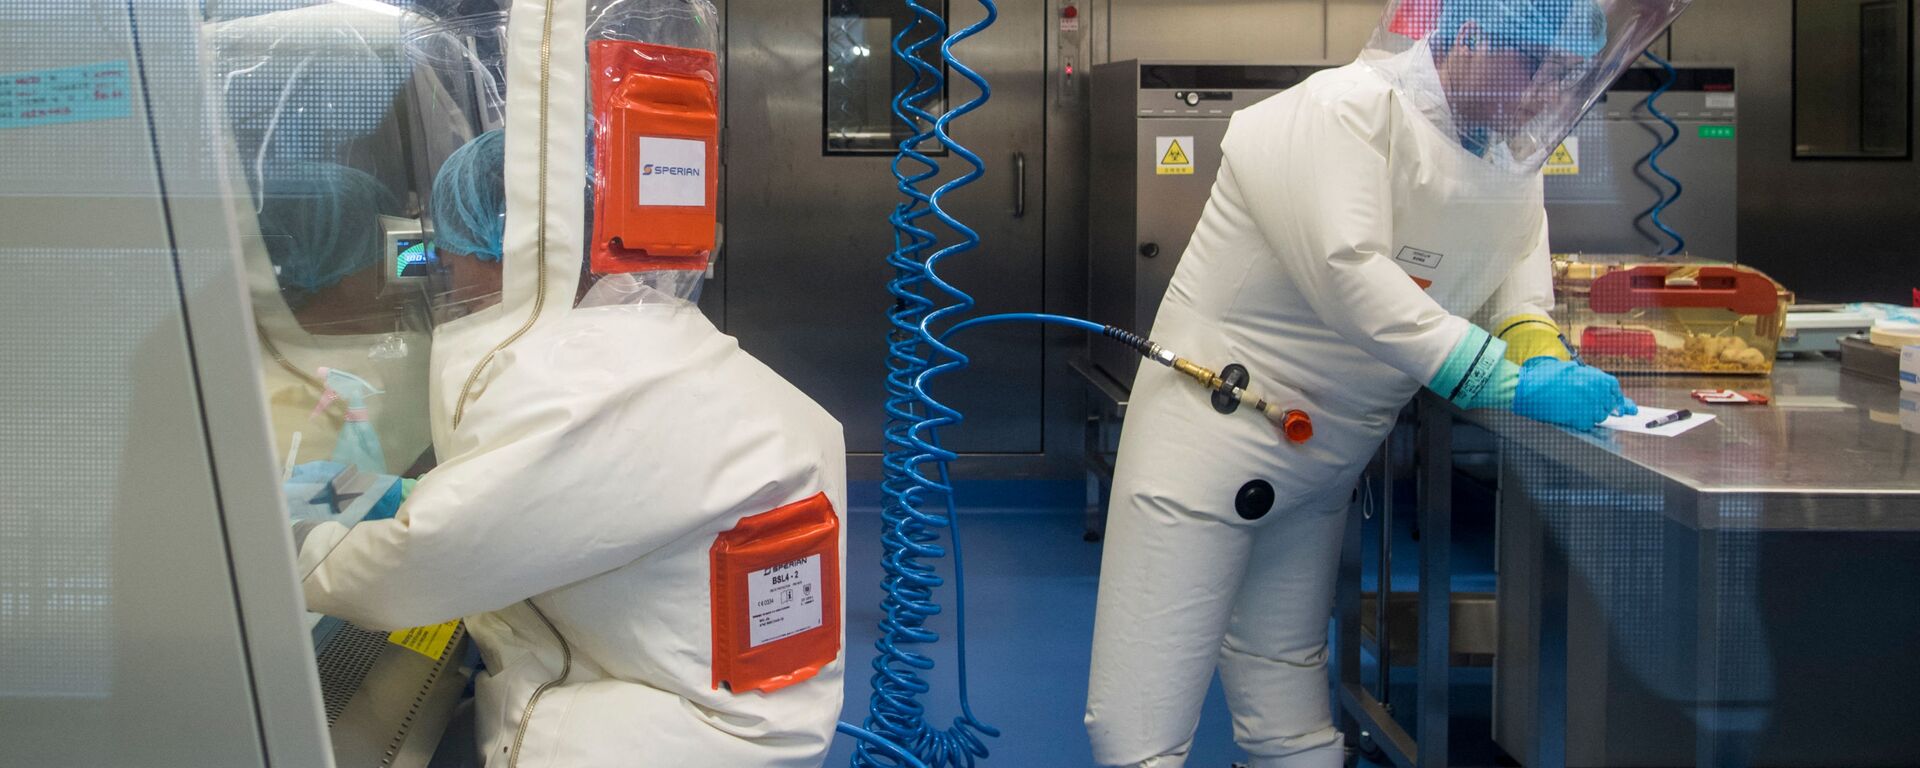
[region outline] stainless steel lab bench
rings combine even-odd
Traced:
[[[1492,432],[1498,445],[1498,643],[1494,680],[1494,739],[1527,766],[1920,765],[1920,718],[1903,705],[1920,678],[1920,482],[1920,436],[1899,426],[1900,394],[1893,384],[1844,375],[1836,362],[1782,361],[1770,378],[1670,376],[1624,378],[1627,393],[1640,404],[1710,413],[1718,418],[1679,437],[1578,434],[1506,414],[1462,411],[1426,393],[1415,407],[1420,571],[1417,694],[1404,728],[1360,680],[1360,537],[1357,523],[1348,534],[1337,607],[1340,710],[1350,741],[1364,736],[1398,766],[1447,765],[1449,638],[1454,601],[1450,597],[1453,449],[1457,422]],[[1774,398],[1770,406],[1705,406],[1689,398],[1691,389],[1758,390]]]

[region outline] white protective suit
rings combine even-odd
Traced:
[[[1466,151],[1396,93],[1372,67],[1358,63],[1320,74],[1235,116],[1223,144],[1223,163],[1212,196],[1156,317],[1152,339],[1195,360],[1238,362],[1253,372],[1255,388],[1297,398],[1315,419],[1316,436],[1305,445],[1290,444],[1261,419],[1217,414],[1206,393],[1161,366],[1141,366],[1120,445],[1102,567],[1087,719],[1097,758],[1104,764],[1182,765],[1216,662],[1233,705],[1236,740],[1263,765],[1340,766],[1344,757],[1329,714],[1325,635],[1345,510],[1359,473],[1409,400],[1468,332],[1466,316],[1490,304],[1498,315],[1544,314],[1553,303],[1541,179],[1505,175]],[[1271,509],[1236,510],[1236,495],[1253,482],[1271,486]],[[1391,256],[1415,250],[1440,256],[1433,270]],[[1431,69],[1416,50],[1395,64]],[[1408,275],[1434,281],[1425,292]]]
[[[393,520],[322,526],[307,535],[300,551],[309,608],[378,628],[402,628],[464,617],[487,665],[477,684],[479,746],[488,766],[575,768],[586,766],[817,766],[823,761],[840,710],[844,649],[816,672],[770,691],[732,692],[715,684],[711,548],[743,519],[824,494],[837,524],[845,503],[844,444],[840,426],[827,413],[715,329],[692,303],[631,275],[604,276],[575,307],[585,243],[586,113],[586,1],[515,2],[507,29],[506,209],[501,303],[435,328],[431,411],[440,465],[425,476]],[[842,645],[843,615],[827,616],[835,646]],[[838,574],[818,589],[842,591]],[[831,545],[844,554],[843,525]]]
[[[715,329],[694,306],[660,293],[656,302],[578,308],[522,337],[493,361],[483,393],[471,400],[440,466],[426,474],[394,519],[315,531],[302,545],[303,559],[332,550],[304,581],[309,608],[372,628],[397,629],[463,617],[485,660],[476,709],[481,751],[490,766],[625,766],[640,758],[675,766],[819,766],[840,710],[843,660],[807,681],[774,692],[737,694],[712,688],[708,551],[717,536],[744,518],[825,492],[837,511],[845,509],[844,446],[838,422]],[[538,688],[564,676],[564,680],[529,705]]]
[[[1184,766],[1212,673],[1219,668],[1233,713],[1235,737],[1257,768],[1337,768],[1345,757],[1327,696],[1327,629],[1345,514],[1358,475],[1409,399],[1475,338],[1489,338],[1466,318],[1544,317],[1553,301],[1542,181],[1537,164],[1590,104],[1686,3],[1663,0],[1458,0],[1482,18],[1473,46],[1515,38],[1547,13],[1581,11],[1580,26],[1548,31],[1599,66],[1554,70],[1568,97],[1530,123],[1473,134],[1482,152],[1468,151],[1426,42],[1379,50],[1236,114],[1222,145],[1223,162],[1212,195],[1161,305],[1151,338],[1213,368],[1237,362],[1250,370],[1253,388],[1278,401],[1303,403],[1317,430],[1311,442],[1292,445],[1256,415],[1216,413],[1206,392],[1161,366],[1140,366],[1120,446],[1103,560],[1086,717],[1095,757],[1102,765]],[[1403,43],[1406,18],[1440,2],[1390,4],[1387,21]],[[1600,47],[1607,22],[1629,38]]]

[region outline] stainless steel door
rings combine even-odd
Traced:
[[[747,350],[813,397],[844,424],[850,452],[881,451],[890,270],[884,262],[893,245],[888,215],[898,200],[888,155],[827,155],[824,146],[827,0],[728,0],[726,176],[727,243],[716,283],[725,327]],[[982,247],[951,261],[941,274],[979,300],[979,313],[1041,309],[1044,296],[1043,215],[1045,33],[1042,3],[1004,3],[993,27],[960,45],[956,54],[990,81],[994,92],[989,104],[955,122],[954,137],[987,163],[986,176],[950,198],[946,209],[981,234]],[[1042,334],[1032,327],[998,326],[967,335],[959,344],[973,360],[972,370],[939,381],[933,394],[967,414],[967,425],[943,436],[948,447],[971,453],[1032,453],[1042,451]],[[952,0],[948,16],[954,29],[981,18],[982,8],[970,0]],[[958,105],[977,93],[964,79],[949,76],[948,103]],[[948,179],[966,170],[961,158],[950,154],[939,159]],[[1026,201],[1024,216],[1014,209],[1022,192]]]

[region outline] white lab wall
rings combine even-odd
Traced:
[[[1380,18],[1383,0],[1088,0],[1098,59],[1112,61],[1139,59],[1222,61],[1254,61],[1349,60],[1356,56]]]
[[[1674,23],[1671,34],[1673,56],[1686,61],[1736,63],[1745,57],[1772,53],[1768,58],[1792,59],[1790,45],[1766,52],[1753,50],[1755,42],[1739,33],[1743,24],[1757,18],[1790,25],[1790,19],[1778,16],[1778,6],[1764,8],[1748,4],[1747,0],[1695,0],[1692,6]]]
[[[1096,0],[1092,3],[1097,24],[1102,11],[1110,9],[1111,46],[1108,59],[1115,61],[1130,59],[1232,61],[1266,61],[1321,58],[1325,43],[1326,0]]]
[[[1381,0],[1326,0],[1327,12],[1327,59],[1337,61],[1344,61],[1356,58],[1381,20],[1384,4]]]

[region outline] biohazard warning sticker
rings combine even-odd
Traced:
[[[1580,174],[1579,141],[1578,137],[1568,137],[1563,144],[1556,149],[1549,158],[1544,168],[1545,175],[1552,176],[1568,176]]]
[[[389,636],[389,642],[420,654],[428,658],[437,660],[446,650],[460,624],[460,620],[454,620],[438,625],[414,628],[392,632]]]
[[[821,589],[821,556],[813,555],[748,574],[748,596],[750,608],[749,647],[754,648],[822,626],[823,620]]]
[[[1156,138],[1156,175],[1194,175],[1194,151],[1195,143],[1192,136],[1162,136]]]

